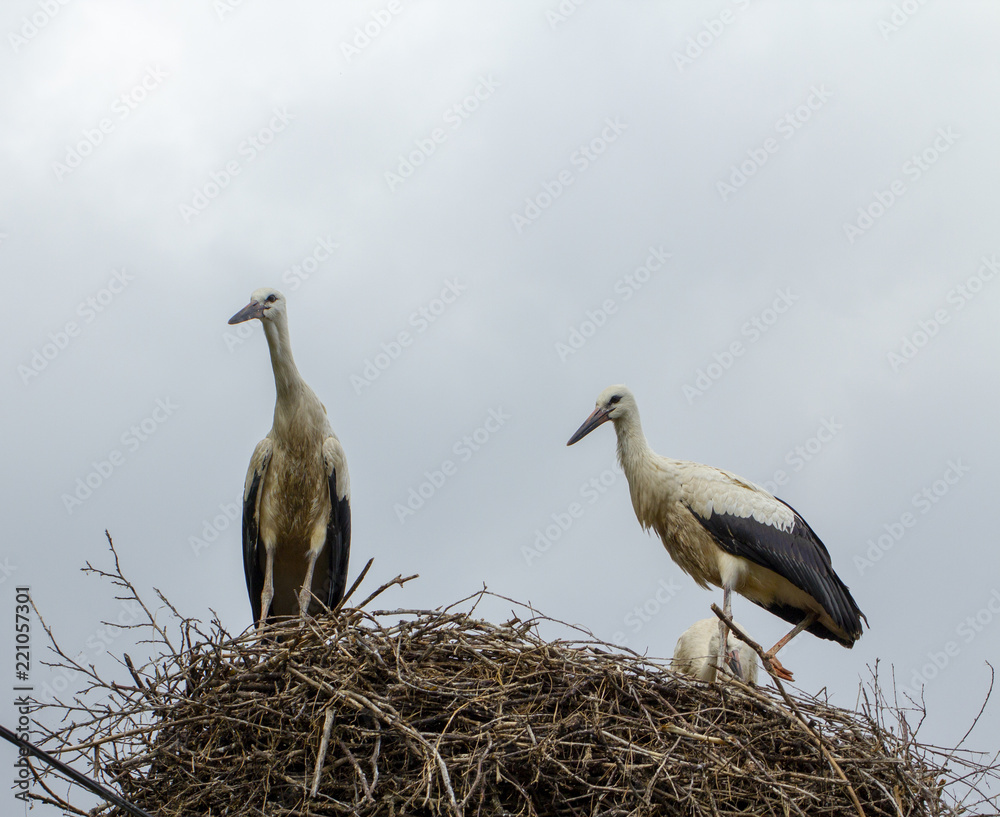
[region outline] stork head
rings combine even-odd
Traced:
[[[608,421],[618,421],[637,412],[637,405],[634,397],[630,390],[624,385],[616,385],[607,388],[598,396],[595,409],[568,441],[567,445],[572,445],[584,437],[599,426]]]
[[[745,680],[747,676],[744,673],[740,651],[738,648],[732,648],[727,651],[725,663],[734,677],[741,680]]]
[[[276,320],[280,316],[284,316],[286,303],[284,296],[277,290],[265,287],[256,290],[252,293],[250,303],[229,319],[228,324],[237,324],[253,319],[258,319],[265,323]]]

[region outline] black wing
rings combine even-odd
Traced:
[[[333,609],[343,598],[346,588],[350,548],[351,530],[351,516],[348,496],[338,497],[337,486],[337,469],[333,468],[329,477],[331,504],[331,511],[327,531],[326,545],[328,562],[328,572],[327,593],[325,603],[328,608]]]
[[[331,507],[327,528],[326,546],[327,572],[326,583],[322,586],[325,593],[319,594],[328,608],[333,609],[343,598],[346,589],[351,537],[350,492],[347,464],[343,449],[337,437],[331,434],[324,442],[323,451],[325,465],[327,470]]]
[[[264,575],[260,566],[259,537],[259,530],[257,522],[257,498],[262,475],[258,472],[254,476],[244,503],[243,516],[243,559],[246,584],[252,609],[254,624],[258,623],[261,612],[261,595],[264,583]]]
[[[259,623],[261,612],[261,596],[264,585],[264,574],[261,566],[264,560],[263,548],[259,540],[259,522],[258,517],[260,488],[271,454],[271,444],[269,439],[265,438],[255,448],[245,480],[242,530],[243,534],[243,563],[247,589],[250,601],[255,625]]]
[[[713,512],[707,519],[692,510],[693,515],[726,553],[744,558],[779,575],[804,592],[813,597],[850,638],[846,640],[817,621],[806,630],[818,637],[836,641],[848,647],[862,635],[861,621],[864,617],[845,584],[833,570],[828,551],[814,531],[791,506],[777,499],[794,513],[794,522],[791,530],[782,530],[752,518]],[[792,624],[798,624],[806,614],[802,610],[776,600],[771,605],[757,603]]]

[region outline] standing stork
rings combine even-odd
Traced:
[[[674,649],[672,667],[677,672],[692,676],[699,680],[711,682],[716,681],[718,672],[717,659],[719,652],[719,620],[714,617],[697,621],[680,636]],[[725,673],[750,685],[756,685],[758,672],[756,652],[741,640],[736,645],[726,651],[722,668]]]
[[[342,599],[346,584],[351,533],[349,479],[344,450],[330,426],[325,407],[302,378],[291,355],[285,297],[275,289],[263,288],[253,291],[250,303],[227,322],[234,325],[254,318],[261,321],[268,344],[276,389],[276,397],[272,428],[254,450],[245,481],[243,521],[243,557],[246,582],[255,623],[259,628],[274,617],[312,614],[321,611],[313,596],[330,609]]]
[[[650,448],[642,430],[635,397],[624,385],[607,387],[597,398],[596,408],[567,442],[573,445],[603,423],[612,421],[617,435],[617,456],[628,482],[634,510],[642,528],[655,530],[672,559],[704,589],[710,584],[724,589],[724,612],[731,617],[731,594],[733,590],[795,626],[765,654],[775,674],[790,681],[793,677],[775,658],[776,653],[802,630],[850,648],[862,634],[861,619],[865,618],[843,581],[834,572],[827,549],[806,522],[794,509],[762,488],[731,473],[710,466],[658,456]],[[721,620],[718,667],[722,667],[728,629]]]

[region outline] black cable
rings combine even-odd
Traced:
[[[72,768],[48,753],[23,739],[14,732],[0,724],[0,737],[15,745],[49,765],[54,769],[82,787],[124,810],[135,817],[153,817],[146,812],[130,803],[114,792]]]

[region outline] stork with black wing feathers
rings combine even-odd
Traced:
[[[232,325],[256,318],[262,322],[269,349],[276,389],[276,397],[272,429],[253,451],[244,486],[243,555],[246,582],[255,624],[260,627],[276,617],[306,616],[322,610],[316,599],[328,608],[336,607],[345,593],[351,535],[350,488],[346,459],[341,444],[331,428],[324,405],[300,375],[291,354],[285,297],[276,290],[264,288],[253,291],[250,303],[228,321]]]
[[[731,595],[734,591],[796,626],[766,653],[775,675],[789,680],[793,677],[773,656],[802,630],[851,648],[862,634],[861,620],[865,618],[843,581],[834,572],[828,551],[814,531],[795,510],[760,487],[726,471],[705,465],[662,457],[651,450],[641,428],[635,397],[625,386],[611,386],[599,395],[595,409],[568,442],[570,446],[609,420],[616,430],[618,459],[628,480],[633,507],[642,528],[654,530],[675,562],[701,586],[715,585],[724,589],[724,612],[731,617]],[[726,653],[728,629],[720,620],[718,669]]]

